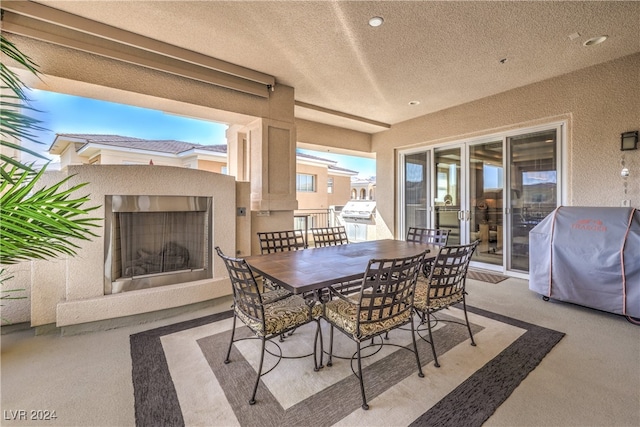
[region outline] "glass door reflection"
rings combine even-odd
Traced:
[[[558,186],[557,129],[548,131],[526,134],[508,138],[510,171],[510,228],[509,232],[510,254],[508,269],[529,272],[529,231],[557,207],[558,203]]]
[[[404,177],[405,225],[405,234],[410,227],[429,228],[430,224],[428,200],[429,200],[429,167],[428,169],[429,155],[428,151],[405,155],[404,168]]]
[[[434,153],[435,173],[435,186],[434,203],[435,221],[434,228],[442,228],[450,230],[448,243],[453,245],[460,244],[462,212],[461,207],[462,200],[461,195],[462,186],[461,165],[461,147],[448,148],[436,149]]]
[[[503,161],[503,144],[502,140],[470,145],[468,170],[469,176],[469,205],[470,209],[469,242],[479,240],[480,242],[473,256],[473,261],[502,266],[503,262],[503,192],[504,184]]]

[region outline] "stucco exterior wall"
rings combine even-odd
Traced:
[[[333,193],[328,194],[328,205],[344,205],[350,199],[351,177],[345,176],[329,175],[334,181]]]
[[[303,174],[316,176],[316,192],[297,192],[298,205],[298,209],[323,209],[328,208],[328,199],[327,186],[328,172],[326,167],[320,167],[299,163],[298,162],[296,174]]]
[[[218,173],[222,173],[222,169],[227,166],[225,162],[218,162],[206,160],[198,160],[197,163],[197,169]]]
[[[563,160],[566,185],[565,204],[577,206],[620,206],[622,199],[630,199],[632,206],[640,206],[640,150],[620,152],[620,133],[640,129],[640,53],[520,88],[453,108],[407,121],[393,126],[389,131],[378,133],[373,136],[372,150],[377,153],[377,182],[378,236],[394,235],[396,220],[395,191],[397,187],[397,150],[412,147],[426,147],[436,144],[565,120],[567,124],[566,156]],[[624,193],[624,181],[620,175],[622,157],[632,173],[627,181],[627,194]]]
[[[114,151],[106,149],[100,150],[101,156],[99,164],[106,165],[132,165],[136,164],[143,165],[149,165],[151,161],[158,166],[168,166],[183,167],[183,160],[175,158],[174,156],[160,156],[155,153],[144,154],[138,153],[124,153],[120,151]],[[86,162],[88,159],[82,159]]]

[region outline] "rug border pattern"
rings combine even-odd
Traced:
[[[521,328],[526,331],[523,335],[413,422],[412,426],[436,425],[441,426],[481,426],[508,397],[520,383],[541,361],[546,355],[563,337],[564,333],[553,330],[474,307],[467,306],[468,311],[485,317]],[[132,361],[132,376],[134,392],[136,426],[184,426],[184,421],[161,341],[162,336],[182,331],[232,317],[232,311],[228,311],[130,335],[130,345]],[[508,359],[510,366],[517,366],[512,375],[488,393],[486,389],[478,386],[485,379],[501,371]],[[462,397],[474,400],[472,405],[458,405]]]

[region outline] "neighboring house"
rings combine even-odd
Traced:
[[[375,200],[375,196],[376,182],[375,177],[371,177],[366,179],[356,178],[352,179],[351,184],[350,198],[353,200]]]
[[[297,158],[296,189],[298,204],[298,209],[326,209],[332,206],[339,205],[344,205],[350,198],[350,194],[351,178],[357,175],[358,172],[338,167],[335,161],[329,160],[323,158],[301,153],[297,153]]]
[[[49,150],[50,154],[59,155],[61,167],[84,164],[148,164],[183,167],[227,174],[227,145],[203,145],[173,140],[151,140],[114,135],[82,134],[58,133]],[[297,152],[297,164],[296,187],[298,203],[298,209],[327,209],[333,205],[344,205],[350,198],[351,178],[356,176],[358,172],[338,167],[334,161]]]
[[[202,145],[180,141],[170,140],[150,140],[114,135],[82,134],[65,134],[57,134],[49,150],[50,154],[59,155],[61,167],[72,165],[91,164],[110,164],[114,165],[131,164],[149,164],[182,167],[220,173],[226,173],[227,161],[227,150],[225,145]]]

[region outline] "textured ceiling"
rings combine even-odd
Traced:
[[[392,124],[563,74],[640,51],[640,2],[630,1],[605,2],[601,1],[530,1],[526,2],[428,1],[256,1],[41,1],[43,4],[274,76],[277,83],[295,87],[295,101],[367,119],[362,121],[319,112],[312,108],[296,107],[296,117],[372,132],[383,130],[369,121]],[[584,47],[586,39],[607,34],[609,39],[600,45]],[[366,23],[371,16],[383,16],[385,23],[374,29]],[[419,101],[420,105],[410,106],[409,101]]]

